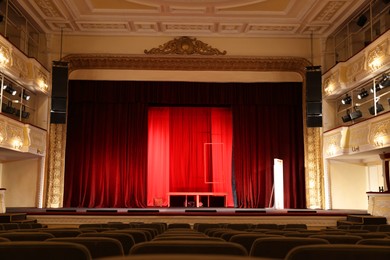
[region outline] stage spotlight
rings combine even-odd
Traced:
[[[362,91],[357,95],[358,99],[362,99],[367,97],[369,94],[364,88],[360,90]]]
[[[3,90],[12,95],[16,95],[17,91],[14,89],[9,85],[4,85],[3,88]]]
[[[387,73],[387,75],[384,75],[382,79],[379,83],[379,85],[381,88],[382,89],[386,87],[390,86],[390,77]]]
[[[353,120],[354,120],[358,118],[362,117],[362,113],[355,105],[354,110],[354,111],[349,113],[349,115],[352,121]]]
[[[23,99],[27,100],[28,101],[31,97],[28,93],[27,95],[25,91],[23,94]],[[19,96],[20,96],[20,95],[19,94]]]
[[[381,104],[377,102],[376,105],[376,114],[375,111],[375,106],[370,107],[369,109],[369,113],[372,115],[378,114],[379,113],[383,111],[384,109],[383,105],[381,105]]]
[[[361,15],[358,19],[356,23],[358,26],[363,27],[366,23],[368,19],[367,20],[367,15],[366,17],[363,13],[363,15]]]
[[[377,92],[383,89],[385,87],[380,84],[375,84],[375,89],[374,86],[371,88],[370,87],[370,92],[373,93],[375,92],[373,91]]]
[[[350,96],[347,94],[346,93],[346,97],[341,100],[342,104],[350,104],[352,100]]]
[[[346,115],[344,115],[342,116],[342,120],[344,123],[348,122],[352,120],[350,116],[350,110],[347,110]]]

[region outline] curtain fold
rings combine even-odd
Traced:
[[[162,206],[168,206],[168,192],[197,192],[220,193],[226,194],[226,206],[234,206],[232,197],[231,174],[232,132],[231,110],[227,108],[195,107],[150,107],[149,111],[148,168],[148,206],[154,206],[156,199],[162,200]]]
[[[150,117],[148,120],[148,111],[152,106],[193,107],[230,107],[232,120],[232,152],[230,176],[225,176],[235,188],[237,207],[254,208],[268,206],[273,184],[273,159],[278,158],[284,161],[284,174],[285,208],[305,208],[305,178],[303,140],[302,83],[218,83],[172,82],[88,81],[70,80],[69,85],[67,135],[65,170],[64,207],[147,207],[151,202],[147,196],[150,179],[147,172],[158,165],[151,164],[147,156],[157,156],[167,150],[161,146],[148,146]],[[213,170],[207,171],[202,169],[203,173],[180,178],[169,177],[170,189],[181,182],[185,183],[194,178],[205,178],[209,172],[218,172],[223,166],[213,162],[218,161],[218,154],[228,161],[229,158],[219,151],[222,146],[215,145],[204,149],[202,154],[193,155],[190,160],[204,160],[205,151],[210,153],[208,166]],[[162,170],[185,171],[186,161],[178,162],[174,168],[172,158],[168,157],[162,165]],[[210,120],[204,120],[201,125],[211,127],[213,131],[230,131],[215,122],[214,115],[210,115]],[[205,141],[215,144],[228,142],[218,135],[211,135]],[[168,186],[160,187],[156,182],[154,187],[162,195]],[[170,149],[175,146],[178,150],[182,143],[170,140]],[[171,138],[184,129],[172,129],[170,134]],[[211,189],[218,191],[227,188],[214,184]],[[214,180],[223,176],[212,175]],[[195,138],[188,133],[188,139]],[[176,120],[183,121],[188,120],[183,118]],[[188,121],[189,126],[194,122]]]

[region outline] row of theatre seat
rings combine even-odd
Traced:
[[[78,260],[101,259],[111,260],[128,259],[167,259],[171,260],[182,259],[190,260],[195,259],[210,260],[276,259],[296,260],[301,259],[315,260],[328,259],[336,260],[341,259],[390,259],[390,231],[372,231],[361,228],[330,228],[318,230],[309,230],[305,224],[288,224],[284,225],[268,224],[259,224],[255,225],[243,223],[220,224],[208,223],[196,223],[192,226],[187,223],[127,223],[111,222],[103,223],[82,224],[77,228],[50,228],[42,226],[26,227],[15,229],[0,229],[0,259],[4,260],[25,259],[53,259],[57,260],[66,259]],[[386,230],[387,225],[383,225],[380,230]]]

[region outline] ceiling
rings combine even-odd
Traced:
[[[164,36],[169,35],[180,36],[187,35],[196,36],[200,35],[218,37],[242,36],[247,37],[275,36],[296,37],[309,34],[326,35],[333,31],[357,9],[366,1],[362,0],[196,0],[59,0],[14,0],[19,8],[27,13],[45,33],[59,33],[62,29],[65,33],[86,35],[91,34],[144,35]]]

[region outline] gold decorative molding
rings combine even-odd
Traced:
[[[28,124],[24,124],[8,117],[0,114],[0,147],[13,150],[16,150],[20,152],[24,152],[43,156],[45,154],[46,144],[46,131]]]
[[[369,130],[368,140],[370,144],[376,147],[380,147],[387,146],[390,144],[390,117],[386,120],[384,120],[372,123],[370,126],[370,132]]]
[[[303,58],[297,57],[249,57],[209,56],[187,55],[146,55],[110,55],[88,54],[72,54],[64,57],[63,60],[69,62],[69,73],[76,70],[97,69],[103,69],[118,70],[122,69],[131,70],[176,70],[189,71],[193,70],[198,71],[275,71],[296,72],[303,76],[305,75],[306,67],[310,65],[309,61]]]
[[[50,124],[50,138],[49,147],[48,166],[47,189],[46,207],[51,208],[55,208],[62,207],[63,203],[63,193],[64,179],[65,157],[66,131],[66,124]]]
[[[221,51],[216,48],[213,48],[207,44],[195,38],[192,38],[185,36],[166,42],[165,44],[161,45],[157,48],[153,48],[149,50],[144,50],[144,54],[161,54],[165,55],[169,54],[182,55],[226,55],[227,51]]]

